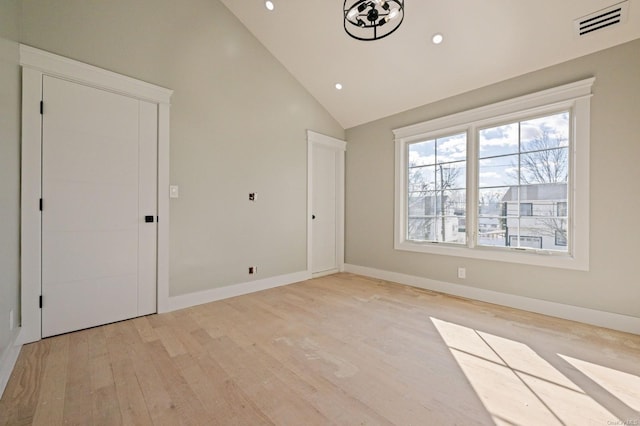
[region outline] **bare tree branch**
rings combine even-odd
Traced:
[[[565,145],[566,137],[552,135],[549,129],[543,128],[540,137],[528,141],[525,147],[526,153],[521,154],[520,165],[520,182],[523,184],[533,184],[558,183],[567,182],[568,176],[568,150]]]

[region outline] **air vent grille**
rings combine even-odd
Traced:
[[[577,36],[584,36],[605,28],[620,24],[626,21],[628,6],[628,0],[627,0],[583,17],[579,18],[574,21],[574,26]]]

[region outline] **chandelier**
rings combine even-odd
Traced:
[[[402,24],[404,17],[404,0],[344,0],[344,27],[347,34],[356,39],[365,41],[382,39],[392,33]]]

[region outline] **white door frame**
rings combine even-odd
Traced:
[[[335,272],[340,272],[344,271],[345,208],[345,160],[346,142],[338,139],[308,130],[307,131],[307,216],[307,269],[309,274],[314,277],[324,275]],[[320,145],[335,150],[336,160],[336,247],[337,271],[326,271],[315,274],[312,271],[313,229],[312,225],[313,175],[312,165],[313,163],[313,145]]]
[[[20,45],[20,63],[22,67],[22,130],[21,213],[21,328],[18,343],[23,344],[40,340],[42,332],[41,315],[39,300],[41,293],[41,215],[39,204],[42,192],[41,184],[42,172],[41,146],[42,126],[40,108],[43,74],[158,104],[158,215],[157,304],[158,313],[167,311],[169,294],[169,255],[168,251],[169,221],[169,118],[171,90],[128,77],[24,45]]]

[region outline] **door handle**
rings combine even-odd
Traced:
[[[145,223],[153,223],[154,221],[154,216],[152,215],[148,215],[146,216],[145,217]]]
[[[312,219],[315,219],[316,218],[315,214],[312,214]]]

